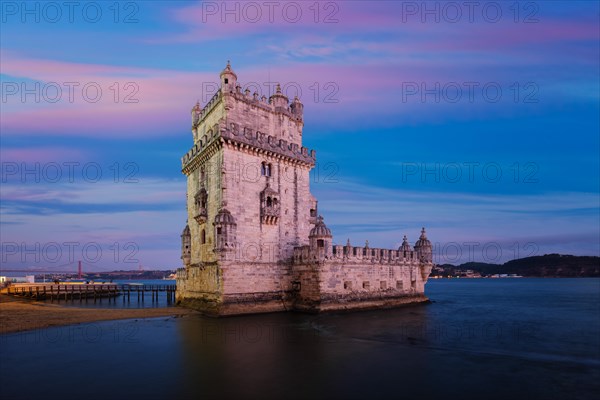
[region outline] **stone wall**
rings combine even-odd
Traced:
[[[315,207],[309,188],[309,167],[295,164],[274,156],[255,153],[251,150],[245,151],[226,145],[223,156],[225,161],[224,194],[228,209],[237,221],[237,237],[243,262],[278,262],[282,260],[291,259],[294,247],[308,243],[308,234],[310,230],[310,210]],[[276,223],[264,223],[261,219],[261,194],[267,187],[267,182],[271,190],[277,193],[278,205],[278,217]],[[264,161],[271,166],[271,177],[261,176],[261,165]]]
[[[219,170],[222,163],[222,152],[216,151],[198,164],[188,173],[187,192],[187,203],[188,225],[190,229],[191,239],[191,263],[194,264],[202,262],[212,262],[216,261],[216,257],[213,251],[215,240],[215,234],[213,224],[214,219],[218,212],[222,202],[221,179],[221,175],[213,172]],[[207,191],[207,196],[206,219],[200,223],[194,218],[200,211],[195,202],[195,197],[202,187]],[[203,185],[201,177],[203,167],[204,169],[204,183]],[[205,238],[202,244],[202,233],[203,229]]]
[[[221,262],[210,265],[194,265],[178,270],[176,299],[180,304],[200,310],[209,315],[224,315],[282,311],[290,311],[293,307],[291,290],[292,286],[291,281],[292,276],[290,265],[271,263],[252,263]]]
[[[209,314],[218,314],[220,306],[222,303],[223,282],[222,269],[215,263],[202,265],[192,265],[185,268],[181,268],[177,270],[176,293],[176,300],[178,304],[192,308],[204,311]]]
[[[415,263],[393,264],[367,263],[327,260],[327,261],[293,265],[294,279],[301,283],[294,306],[298,309],[308,311],[343,310],[391,306],[407,303],[427,300],[424,294],[425,281],[422,276],[422,266]]]

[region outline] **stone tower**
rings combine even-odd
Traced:
[[[315,151],[302,147],[303,105],[297,97],[290,102],[278,85],[270,98],[242,89],[229,62],[220,75],[220,88],[203,108],[196,102],[191,111],[193,146],[182,159],[182,171],[187,177],[187,224],[181,236],[183,268],[177,271],[177,303],[215,315],[223,315],[278,311],[294,309],[308,311],[385,307],[427,300],[424,296],[424,286],[432,266],[431,244],[423,231],[413,250],[406,239],[400,249],[394,250],[360,247],[334,245],[332,234],[321,216],[317,217],[317,202],[309,190],[309,173],[315,164]]]
[[[316,202],[309,190],[309,173],[315,162],[315,152],[302,147],[303,105],[296,97],[292,102],[283,94],[279,85],[269,99],[256,93],[242,92],[235,73],[229,62],[220,75],[220,89],[203,108],[197,103],[192,109],[192,134],[194,143],[191,149],[182,159],[182,171],[187,177],[187,200],[188,226],[182,237],[182,258],[188,273],[199,274],[196,280],[200,288],[213,292],[218,304],[209,304],[216,312],[223,313],[223,304],[227,303],[227,293],[235,293],[236,301],[250,292],[255,298],[256,287],[261,287],[265,293],[282,291],[281,285],[290,278],[289,263],[295,247],[308,244],[308,236],[315,220]],[[236,275],[239,271],[231,266],[237,263],[247,267],[253,264],[254,290],[247,289],[248,276],[239,277],[242,287],[238,285]],[[178,291],[184,298],[185,288],[193,287],[191,279],[178,281]],[[228,279],[212,281],[212,276]],[[207,271],[211,271],[211,279],[206,278]],[[280,281],[275,286],[273,278]],[[260,270],[265,278],[261,279]]]

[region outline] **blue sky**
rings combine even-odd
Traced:
[[[2,268],[59,266],[83,259],[92,269],[173,268],[180,264],[179,235],[185,223],[185,178],[180,171],[180,158],[192,144],[189,112],[196,100],[205,101],[228,59],[242,82],[268,96],[275,82],[280,82],[290,96],[300,90],[305,109],[304,145],[317,150],[318,163],[310,185],[336,241],[390,248],[397,247],[405,233],[413,243],[424,225],[437,251],[437,262],[487,261],[500,263],[517,257],[554,252],[585,255],[600,254],[599,142],[600,72],[599,4],[589,1],[481,2],[471,10],[461,2],[274,2],[271,10],[261,2],[136,2],[81,2],[72,11],[60,2],[3,2],[0,40],[2,192],[1,196]]]

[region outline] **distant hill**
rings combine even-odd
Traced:
[[[479,273],[484,276],[496,274],[517,274],[526,277],[600,277],[600,257],[590,256],[580,256],[553,254],[548,254],[541,256],[535,256],[512,260],[503,264],[496,264],[472,262],[466,263],[456,266],[449,264],[437,265],[432,275],[442,276],[455,275],[457,270],[471,270]]]

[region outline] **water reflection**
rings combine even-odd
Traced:
[[[294,313],[283,313],[213,319],[199,316],[104,322],[0,336],[0,397],[5,398],[69,398],[103,399],[116,397],[197,399],[202,398],[278,399],[313,398],[417,398],[504,399],[517,398],[538,399],[593,398],[600,390],[600,285],[600,279],[523,280],[502,283],[496,280],[430,282],[428,289],[433,304],[407,306],[399,309],[338,314],[311,315]]]
[[[422,305],[395,310],[330,315],[280,314],[235,317],[222,319],[189,318],[178,324],[183,355],[185,392],[201,396],[213,396],[259,398],[266,396],[296,398],[319,397],[364,397],[373,392],[397,394],[399,381],[404,381],[402,391],[407,394],[419,392],[420,386],[427,378],[426,362],[411,348],[417,339],[410,335],[410,331],[426,325],[427,314]]]

